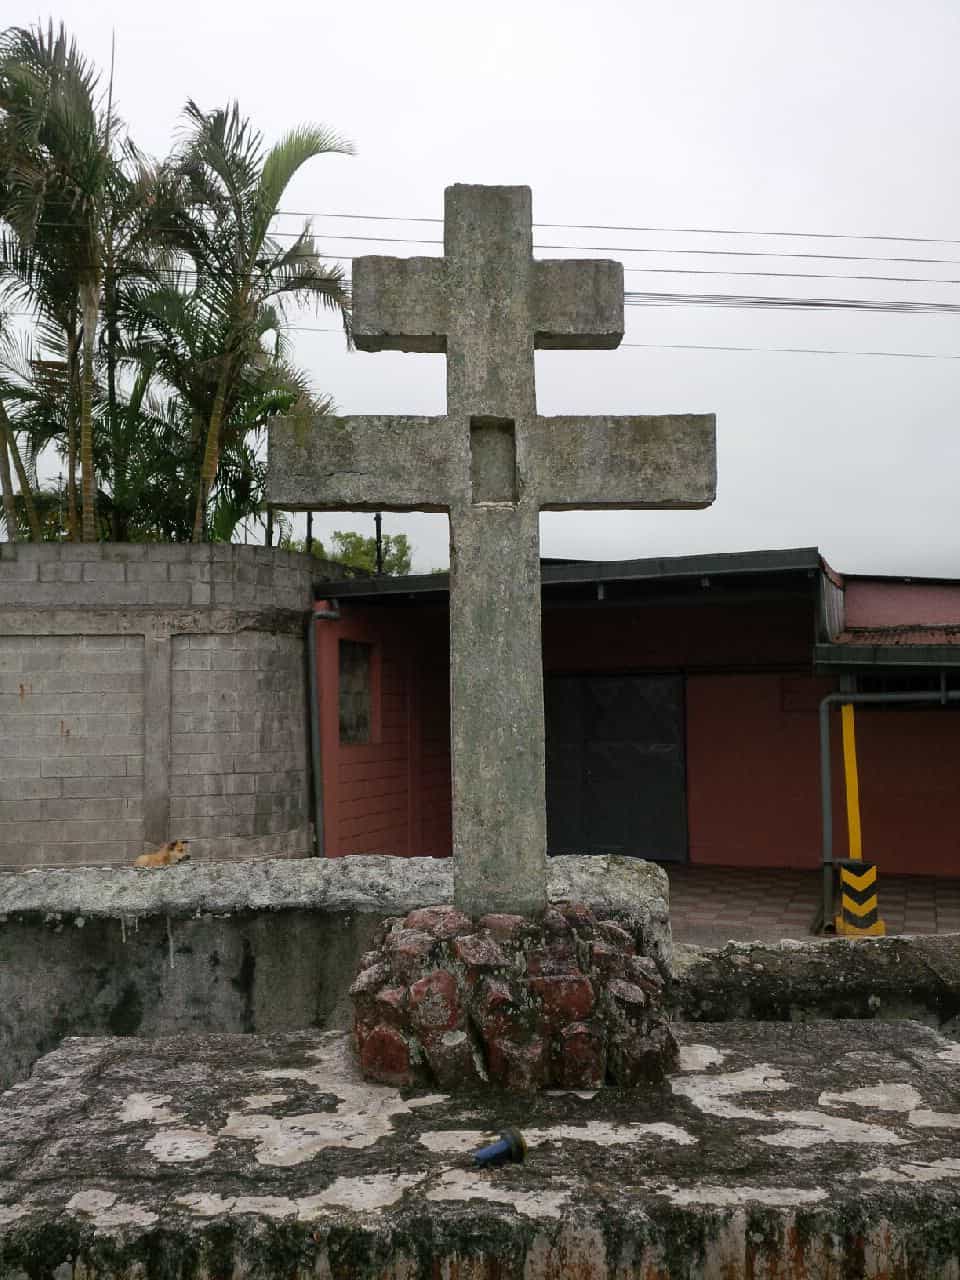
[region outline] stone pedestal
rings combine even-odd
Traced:
[[[628,1087],[658,1083],[674,1064],[676,1047],[662,1011],[663,978],[654,960],[641,954],[642,940],[637,924],[627,913],[595,912],[581,903],[555,904],[536,917],[499,913],[473,918],[448,904],[414,910],[405,917],[387,921],[351,989],[355,1012],[354,1029],[361,1070],[367,1080],[394,1085],[435,1085],[450,1091],[491,1087],[522,1093],[543,1088],[596,1089],[608,1083]]]

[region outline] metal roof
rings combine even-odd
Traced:
[[[540,561],[543,589],[618,583],[647,583],[708,578],[777,576],[799,574],[808,576],[821,570],[821,557],[817,547],[650,558],[622,561]],[[372,601],[401,598],[444,598],[449,590],[449,574],[439,574],[324,581],[315,583],[317,597]]]

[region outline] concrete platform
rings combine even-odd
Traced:
[[[956,1277],[960,1272],[960,1046],[919,1023],[735,1023],[677,1026],[683,1067],[661,1090],[451,1099],[364,1084],[357,1078],[347,1040],[340,1033],[68,1040],[37,1064],[32,1077],[0,1097],[0,1276],[57,1278],[319,1277],[325,1280],[553,1280],[701,1277]],[[531,1147],[525,1164],[487,1172],[472,1168],[471,1151],[507,1124],[522,1128]]]

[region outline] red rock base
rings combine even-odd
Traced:
[[[432,1084],[449,1091],[491,1086],[519,1092],[544,1088],[595,1089],[604,1085],[632,1086],[656,1082],[675,1064],[676,1046],[662,1012],[662,978],[654,962],[638,953],[637,932],[626,917],[597,916],[584,905],[569,903],[551,907],[536,919],[498,913],[474,920],[450,905],[418,909],[404,918],[386,920],[350,991],[355,1011],[354,1026],[362,1073],[369,1080],[393,1085]]]

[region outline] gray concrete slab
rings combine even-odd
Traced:
[[[403,1092],[360,1081],[346,1039],[338,1034],[180,1037],[165,1041],[72,1038],[38,1064],[32,1078],[0,1097],[0,1276],[163,1277],[248,1275],[529,1280],[652,1277],[956,1277],[960,1252],[960,1156],[960,1046],[915,1023],[900,1023],[866,1038],[862,1022],[807,1025],[732,1023],[678,1027],[682,1067],[661,1089],[493,1098]],[[508,1124],[521,1128],[530,1144],[526,1163],[484,1172],[473,1167],[470,1152]]]

